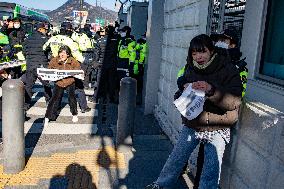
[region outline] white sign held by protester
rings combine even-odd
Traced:
[[[84,80],[84,71],[82,70],[63,70],[53,69],[41,68],[37,68],[37,73],[39,77],[43,80],[53,81],[57,81],[67,77],[74,77],[81,80]]]
[[[190,83],[188,87],[185,89],[180,97],[174,101],[174,103],[176,107],[183,116],[189,120],[195,119],[203,110],[203,106],[205,101],[205,92],[198,90],[192,89],[192,84]]]
[[[4,62],[0,63],[0,70],[3,70],[4,69],[16,67],[26,64],[26,61],[13,60],[13,61],[8,62]]]

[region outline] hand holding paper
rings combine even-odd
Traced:
[[[181,114],[189,120],[191,120],[195,118],[203,111],[203,107],[205,100],[205,92],[200,90],[196,90],[192,88],[192,83],[190,83],[186,89],[185,89],[180,97],[173,102]]]

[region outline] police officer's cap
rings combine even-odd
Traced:
[[[238,34],[236,29],[234,28],[227,28],[229,29],[225,29],[221,34],[224,38],[230,39],[233,43],[238,44],[239,40]]]
[[[61,24],[61,28],[66,29],[72,29],[72,24],[69,22],[64,22]]]

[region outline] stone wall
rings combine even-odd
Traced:
[[[284,184],[284,94],[284,90],[283,86],[274,84],[268,81],[258,79],[256,75],[261,56],[262,40],[264,31],[267,0],[249,0],[246,5],[244,28],[243,28],[241,48],[243,55],[248,63],[249,74],[245,102],[243,106],[238,126],[233,134],[233,140],[231,144],[231,148],[227,148],[227,152],[224,157],[222,169],[221,184],[222,188],[239,189],[261,189],[265,188],[274,189],[283,188]]]

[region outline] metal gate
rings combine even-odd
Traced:
[[[228,28],[232,28],[233,27],[237,30],[239,39],[241,39],[242,30],[243,26],[246,1],[247,0],[210,0],[209,7],[208,23],[207,28],[207,33],[210,34],[214,34],[219,33]]]

